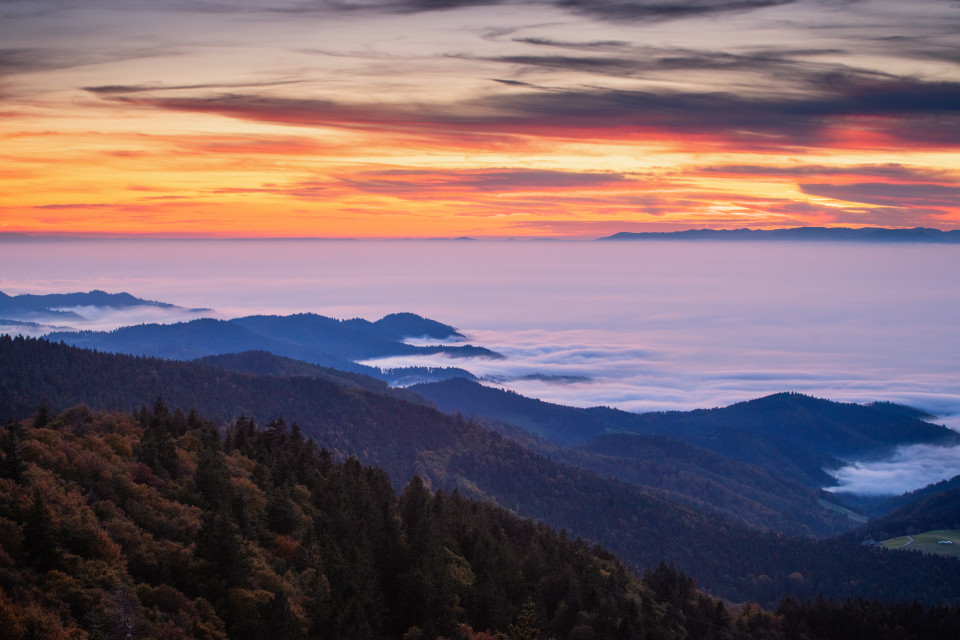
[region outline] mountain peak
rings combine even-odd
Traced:
[[[461,339],[465,338],[452,326],[445,324],[408,312],[400,312],[386,315],[373,324],[382,335],[397,339],[421,337],[426,337],[440,340],[449,339]]]

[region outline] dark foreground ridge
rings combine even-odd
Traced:
[[[197,364],[101,353],[33,339],[0,337],[0,416],[30,416],[44,401],[54,412],[84,402],[96,410],[133,410],[162,396],[170,407],[197,411],[223,425],[244,415],[264,424],[283,416],[341,461],[354,454],[362,463],[383,468],[396,486],[404,486],[417,474],[433,489],[458,490],[466,497],[492,500],[519,515],[533,518],[608,548],[637,570],[667,561],[694,578],[710,592],[736,602],[751,600],[774,608],[783,596],[852,598],[863,597],[894,601],[918,599],[932,605],[960,598],[960,561],[860,547],[859,542],[786,537],[756,530],[684,508],[637,487],[547,459],[472,422],[393,397],[310,377],[254,376],[224,371]]]
[[[937,229],[920,227],[908,229],[873,227],[856,228],[838,227],[798,227],[794,228],[769,230],[749,229],[696,229],[672,232],[620,232],[597,240],[699,240],[722,241],[786,241],[809,242],[910,243],[960,243],[960,230],[945,231]]]

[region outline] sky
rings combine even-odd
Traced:
[[[960,228],[960,3],[949,0],[262,0],[0,0],[0,233],[233,237],[598,237],[620,231],[666,231],[690,228],[776,228],[811,225]]]

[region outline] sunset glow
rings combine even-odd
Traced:
[[[863,226],[960,228],[960,59],[955,55],[959,5],[943,1],[721,0],[712,1],[420,0],[320,0],[167,2],[43,0],[0,4],[0,233],[271,237],[595,237],[621,231],[754,227]]]

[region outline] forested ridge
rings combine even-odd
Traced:
[[[917,499],[886,514],[871,520],[865,525],[850,533],[849,537],[870,538],[881,540],[933,530],[960,530],[960,487],[952,486],[947,482],[937,483],[948,488],[928,495],[922,495]]]
[[[285,638],[390,638],[413,640],[657,639],[949,639],[960,630],[960,608],[856,601],[783,601],[775,611],[722,602],[698,590],[693,579],[662,563],[639,579],[609,552],[456,492],[432,491],[416,476],[397,494],[384,470],[363,466],[353,457],[339,463],[294,426],[279,420],[261,427],[246,417],[236,420],[222,432],[195,412],[172,411],[160,400],[136,413],[94,412],[82,404],[53,416],[45,406],[31,418],[0,426],[0,635],[11,640],[46,639],[197,638],[207,640]]]
[[[265,424],[284,415],[341,461],[354,454],[362,463],[383,468],[396,486],[403,486],[417,474],[433,488],[494,501],[524,517],[532,517],[610,549],[637,571],[666,560],[693,577],[710,592],[735,601],[752,600],[773,608],[782,597],[878,598],[885,601],[918,600],[930,604],[954,601],[960,594],[960,562],[864,548],[856,541],[789,538],[744,527],[670,503],[637,487],[554,462],[460,417],[442,414],[425,406],[323,380],[243,375],[194,364],[98,353],[40,340],[0,337],[0,416],[29,416],[44,400],[54,412],[84,401],[95,409],[128,411],[162,396],[170,407],[197,411],[223,425],[243,414]]]
[[[227,320],[205,318],[170,324],[145,324],[126,326],[110,331],[59,331],[48,334],[51,340],[61,340],[76,346],[97,349],[102,351],[187,360],[208,356],[258,350],[345,370],[377,376],[379,369],[358,364],[359,360],[395,355],[443,353],[453,357],[464,356],[501,357],[488,349],[467,344],[451,345],[415,346],[404,342],[404,337],[426,335],[440,341],[458,340],[463,337],[452,327],[412,314],[391,314],[374,323],[360,318],[341,320],[310,313],[301,313],[284,316],[249,316]]]
[[[487,387],[465,380],[456,379],[412,386],[411,390],[435,402],[439,409],[501,420],[520,426],[558,444],[579,445],[592,438],[622,432],[647,435],[662,435],[717,452],[735,460],[756,465],[816,488],[827,485],[832,479],[823,469],[842,466],[841,460],[891,452],[894,447],[906,444],[960,444],[960,435],[945,427],[923,421],[929,416],[915,409],[890,403],[857,404],[836,402],[795,393],[779,393],[721,408],[635,413],[605,407],[575,408],[524,397],[516,393]]]
[[[848,531],[856,525],[846,516],[825,508],[818,500],[821,492],[806,487],[794,480],[778,476],[758,467],[733,460],[709,450],[663,436],[626,433],[599,436],[575,447],[554,444],[513,425],[477,417],[477,421],[534,451],[558,461],[608,477],[644,487],[658,495],[701,512],[716,514],[735,522],[791,535],[827,537]]]

